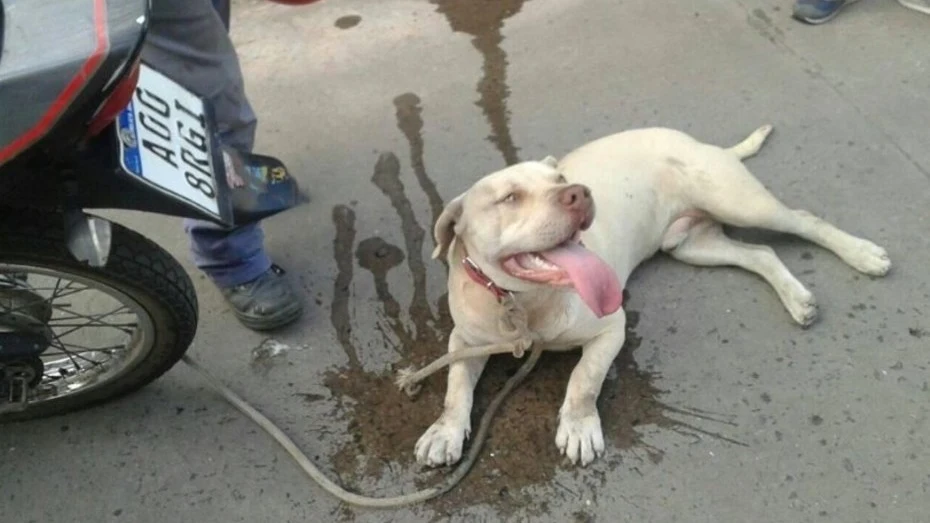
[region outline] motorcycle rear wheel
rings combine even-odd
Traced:
[[[183,267],[165,250],[136,232],[114,223],[112,229],[112,247],[106,266],[97,269],[77,261],[66,247],[62,214],[50,212],[2,209],[0,213],[0,291],[0,315],[7,319],[26,310],[14,310],[14,300],[2,297],[27,292],[44,300],[44,312],[28,320],[45,321],[49,346],[41,356],[43,373],[39,385],[29,391],[25,410],[14,410],[0,398],[0,423],[46,417],[79,410],[124,396],[154,381],[179,361],[193,340],[198,322],[198,304],[193,284]],[[90,343],[99,338],[110,344],[93,348]],[[92,306],[100,306],[104,313],[86,312]],[[73,341],[81,329],[90,329],[79,336],[80,343]],[[120,318],[118,324],[105,321],[111,317]],[[98,292],[99,297],[88,297],[90,291]]]

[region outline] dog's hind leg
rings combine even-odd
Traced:
[[[816,319],[817,307],[814,296],[795,278],[770,247],[739,242],[728,237],[724,233],[720,224],[710,219],[705,219],[695,223],[671,245],[664,245],[663,250],[678,260],[694,265],[703,266],[737,266],[759,275],[771,285],[794,320],[802,326],[808,326]]]
[[[703,169],[712,169],[712,173],[683,164],[679,167],[689,181],[685,189],[685,198],[693,208],[708,213],[718,221],[738,227],[757,227],[796,235],[813,242],[833,252],[853,268],[863,273],[875,276],[884,276],[890,269],[891,263],[885,250],[869,241],[849,234],[806,211],[789,209],[767,190],[749,171],[739,159],[721,149],[708,149],[709,156],[702,159]]]

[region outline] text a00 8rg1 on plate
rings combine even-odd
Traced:
[[[123,168],[151,184],[216,216],[220,216],[216,182],[206,124],[204,105],[202,100],[165,76],[142,64],[139,79],[131,104],[120,114],[118,122],[121,150],[121,161]]]

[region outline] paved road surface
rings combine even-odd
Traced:
[[[285,159],[312,194],[313,204],[267,222],[268,244],[314,306],[301,324],[273,338],[290,349],[277,357],[252,359],[264,338],[238,326],[208,282],[198,277],[204,320],[192,352],[286,429],[326,469],[367,492],[393,493],[428,479],[409,460],[414,441],[440,411],[443,380],[433,380],[418,402],[407,402],[389,383],[390,366],[421,362],[441,351],[448,325],[440,306],[444,268],[429,259],[429,228],[439,207],[481,175],[512,161],[563,153],[586,140],[625,128],[649,125],[675,126],[708,141],[729,145],[767,121],[777,130],[750,168],[789,205],[815,210],[830,220],[887,247],[896,265],[887,280],[859,277],[831,254],[792,238],[753,234],[746,237],[772,242],[788,266],[818,295],[822,320],[809,330],[796,329],[770,290],[756,277],[731,269],[695,269],[657,258],[635,274],[627,303],[634,319],[627,348],[606,386],[601,408],[609,443],[607,459],[583,471],[562,466],[554,449],[555,414],[574,356],[549,358],[503,411],[480,463],[461,490],[427,507],[384,513],[347,510],[308,482],[270,440],[211,393],[182,365],[137,395],[102,408],[0,431],[0,519],[12,522],[207,522],[629,521],[735,522],[756,521],[917,522],[930,518],[928,283],[930,184],[930,57],[930,19],[887,0],[859,2],[830,24],[813,28],[790,21],[788,0],[722,0],[691,2],[588,0],[415,1],[331,0],[302,9],[244,0],[235,7],[234,34],[261,124],[258,148]],[[121,214],[120,219],[141,229],[189,263],[177,221]],[[480,394],[482,405],[516,364],[504,358],[494,363]]]

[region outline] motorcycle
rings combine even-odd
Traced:
[[[212,105],[139,59],[148,24],[149,0],[0,0],[0,297],[0,423],[49,416],[85,408],[131,393],[155,380],[179,361],[190,345],[198,326],[198,301],[191,279],[175,258],[157,244],[128,228],[85,211],[89,209],[122,209],[210,220],[227,228],[253,223],[307,201],[282,162],[272,157],[238,152],[223,146],[216,135]]]

